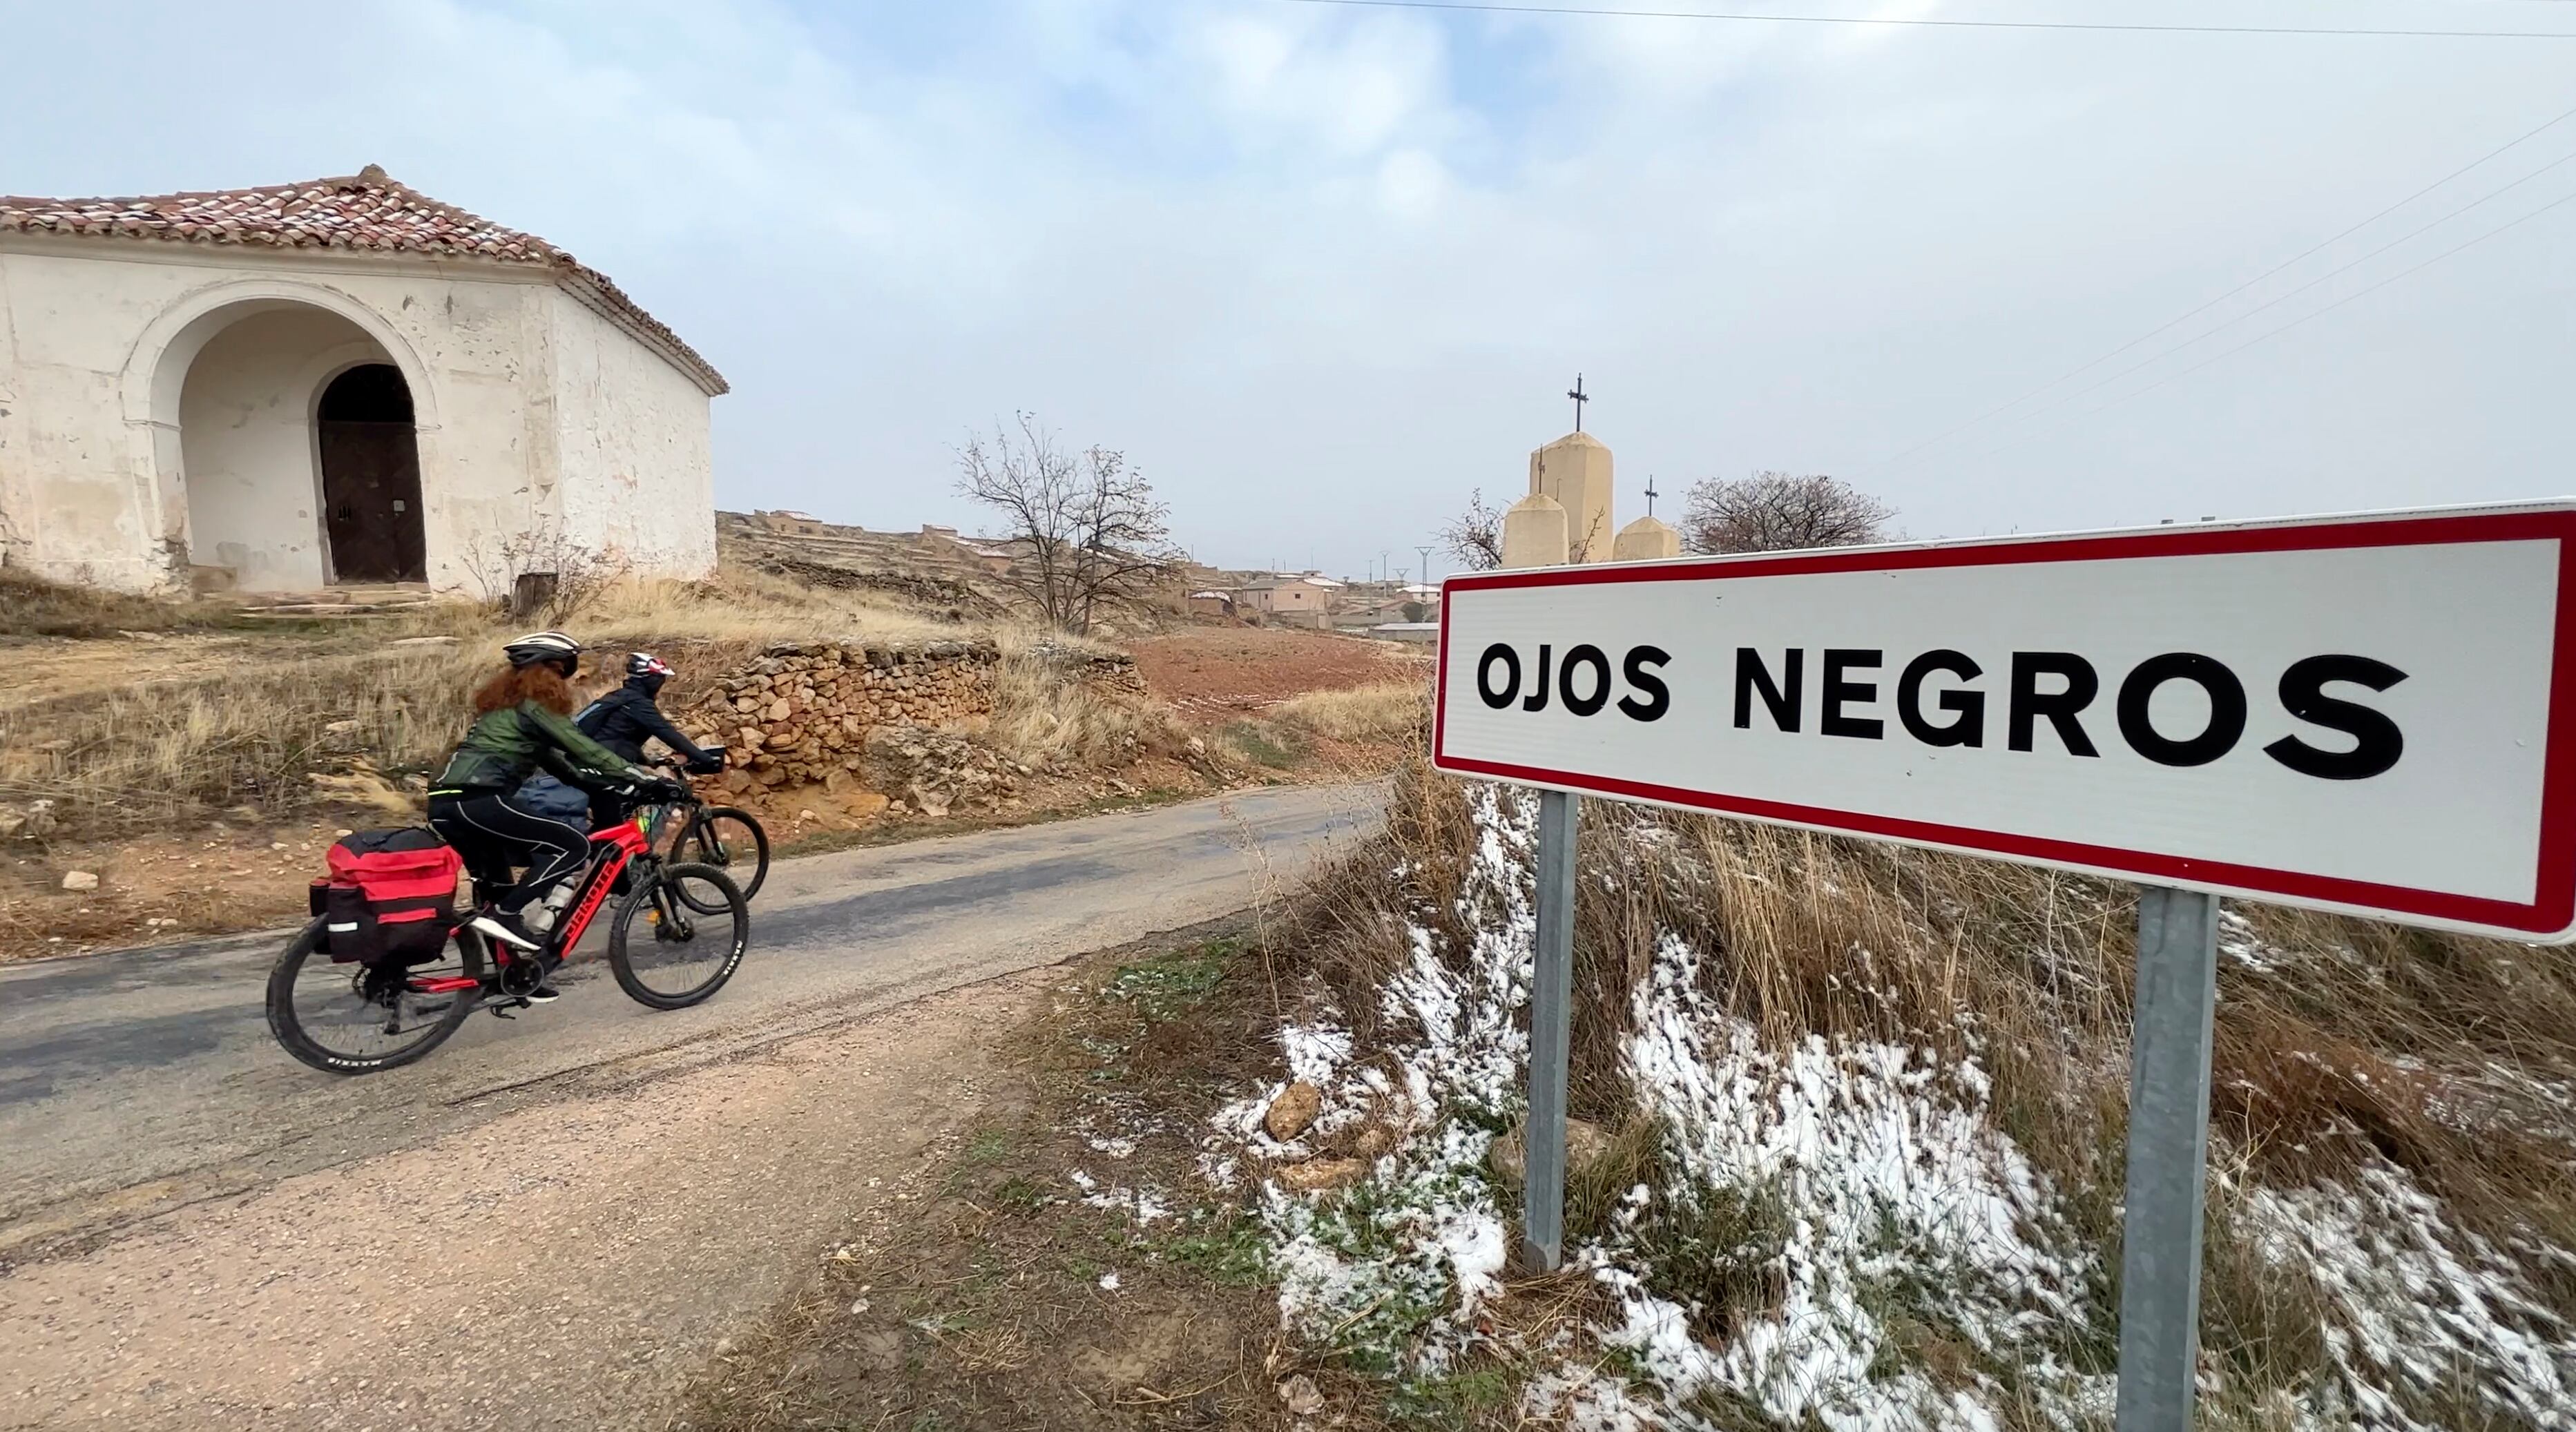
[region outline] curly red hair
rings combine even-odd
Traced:
[[[542,664],[505,669],[476,688],[471,698],[477,717],[502,709],[513,709],[530,700],[559,716],[569,715],[575,706],[574,695],[566,679],[551,666]]]

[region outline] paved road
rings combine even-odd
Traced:
[[[0,968],[0,1266],[96,1246],[174,1209],[435,1139],[553,1098],[572,1098],[720,1059],[936,992],[1236,911],[1373,818],[1369,787],[1281,788],[1157,809],[781,861],[755,905],[753,951],[724,993],[698,1009],[658,1014],[624,999],[597,960],[569,971],[563,1000],[510,1021],[479,1017],[421,1065],[356,1080],[321,1074],[293,1062],[272,1044],[260,1013],[266,969],[284,940],[277,934]]]

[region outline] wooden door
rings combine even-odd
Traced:
[[[348,370],[325,390],[320,404],[318,431],[326,530],[333,580],[346,583],[425,581],[425,532],[421,511],[421,485],[410,401],[399,372],[389,365],[373,364]]]

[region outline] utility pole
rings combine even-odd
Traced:
[[[1424,584],[1429,584],[1431,577],[1430,555],[1433,549],[1428,544],[1416,547],[1421,559],[1421,579]]]

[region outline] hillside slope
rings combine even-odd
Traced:
[[[1509,1272],[1531,941],[1532,797],[1414,769],[1402,783],[1386,835],[1308,897],[1305,926],[1282,944],[1281,1075],[1215,1116],[1207,1159],[1246,1178],[1271,1239],[1284,1323],[1313,1352],[1387,1385],[1392,1405],[1433,1405],[1462,1376],[1510,1388],[1484,1426],[1535,1416],[1590,1427],[2062,1428],[2108,1426],[2134,909],[2126,889],[2064,875],[1598,802],[1586,805],[1577,932],[1573,1113],[1583,1120],[1569,1202],[1570,1271],[1530,1281]],[[2576,967],[2565,954],[2244,905],[2226,913],[2204,1308],[2204,1427],[2569,1428],[2576,1418]],[[1319,1095],[1275,1140],[1277,1105],[1306,1103]]]

